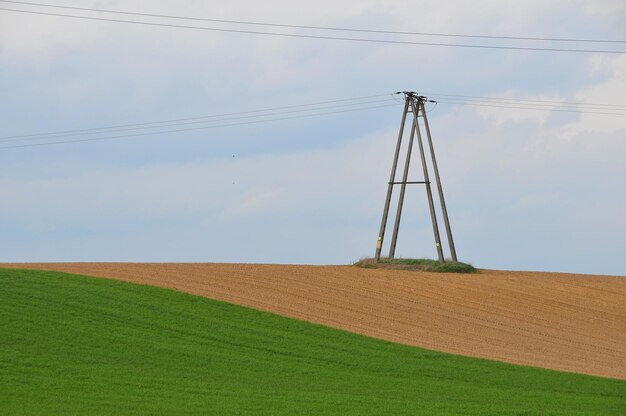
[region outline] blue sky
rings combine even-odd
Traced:
[[[0,150],[0,261],[192,261],[345,264],[373,254],[401,110],[400,104],[374,110],[135,138]],[[626,55],[488,50],[282,38],[88,21],[0,11],[0,137],[218,114],[412,90],[436,94],[450,94],[625,105]],[[622,257],[626,246],[626,117],[551,111],[520,110],[439,103],[429,114],[459,259],[486,268],[560,271],[626,275]],[[430,32],[626,40],[626,5],[623,1],[431,2],[412,1],[268,2],[166,1],[75,1],[56,1],[55,4],[223,19]],[[435,257],[424,191],[417,188],[408,191],[397,254],[409,257]],[[40,8],[1,4],[5,7],[33,10]]]

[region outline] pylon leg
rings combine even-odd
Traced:
[[[407,151],[403,175],[399,197],[397,210],[394,225],[390,247],[389,256],[390,260],[394,258],[399,228],[402,212],[403,204],[406,188],[408,177],[410,163],[412,150],[416,127],[416,119],[414,118],[412,125]]]
[[[448,216],[447,210],[442,187],[433,145],[432,141],[424,103],[420,102],[421,111],[423,118],[432,160],[433,169],[435,174],[436,183],[440,201],[444,222],[452,260],[457,263],[457,257]]]
[[[392,195],[398,161],[406,119],[409,107],[409,100],[407,96],[404,108],[400,128],[396,147],[394,155],[388,187],[379,234],[376,247],[375,256],[375,261],[379,261],[381,254],[382,246],[384,238],[389,209]]]
[[[418,116],[419,113],[414,101],[412,101],[411,106],[414,116],[416,127],[417,138],[422,165],[429,206],[437,252],[439,261],[443,264],[444,260],[437,220],[433,200],[429,177],[420,130]]]

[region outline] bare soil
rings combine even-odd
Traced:
[[[31,263],[27,264],[0,264],[0,267],[52,270],[102,277],[169,288],[250,307],[395,342],[451,353],[566,371],[626,379],[626,277],[618,277],[552,273],[482,270],[480,274],[449,274],[361,268],[346,266],[305,266],[293,265],[142,263]]]

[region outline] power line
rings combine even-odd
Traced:
[[[511,101],[507,101],[483,99],[479,99],[475,98],[469,99],[449,97],[441,97],[445,100],[450,100],[467,102],[491,104],[514,105],[524,106],[519,108],[531,107],[550,111],[558,109],[561,111],[584,113],[609,114],[619,115],[626,114],[626,108],[614,108],[598,107],[580,106],[573,104],[566,104],[562,105],[557,103],[553,104],[541,103],[532,103]],[[439,102],[445,102],[440,99]],[[619,113],[619,111],[624,111],[623,113]],[[605,112],[610,110],[610,113]]]
[[[570,109],[549,108],[543,107],[526,106],[504,105],[496,102],[494,103],[477,102],[470,100],[437,100],[438,103],[447,104],[464,105],[484,107],[501,108],[514,109],[533,110],[548,111],[563,112],[585,114],[611,115],[614,116],[626,116],[626,112],[624,113],[589,111],[582,111]]]
[[[301,112],[313,111],[371,104],[393,101],[396,101],[391,98],[382,100],[364,101],[321,107],[317,104],[303,104],[291,106],[273,107],[277,109],[285,108],[284,109],[307,106],[318,105],[315,107],[288,111],[272,112],[268,113],[269,109],[256,110],[218,115],[184,118],[175,120],[147,122],[104,127],[68,130],[53,132],[0,137],[0,142],[9,142],[39,140],[43,140],[60,136],[66,137],[82,135],[86,135],[105,134],[118,132],[161,128],[206,123],[212,123],[235,120],[290,114]],[[330,103],[334,102],[347,101],[348,99],[337,100],[325,101]],[[265,112],[260,114],[251,114],[251,113]],[[184,120],[195,120],[193,121],[182,121]],[[231,115],[235,117],[226,117]]]
[[[0,0],[0,2],[33,6],[39,6],[69,10],[75,10],[115,14],[172,19],[194,21],[199,21],[234,24],[286,28],[350,32],[388,34],[444,37],[467,38],[513,40],[542,41],[547,41],[589,43],[626,43],[626,40],[586,39],[543,37],[532,37],[510,36],[456,34],[428,32],[417,32],[384,30],[353,28],[319,26],[286,24],[263,22],[219,19],[182,16],[112,10],[67,6],[54,5],[42,3],[4,0]]]
[[[283,37],[316,39],[385,44],[408,45],[433,46],[502,50],[517,50],[536,51],[559,52],[590,53],[622,54],[626,54],[626,51],[613,50],[576,49],[509,46],[444,43],[392,40],[386,39],[357,38],[300,34],[254,31],[252,30],[228,29],[211,27],[195,26],[150,22],[131,21],[99,17],[71,15],[56,13],[0,8],[3,11],[70,18],[97,21],[113,22],[151,26],[200,30],[218,32],[236,33],[258,35]]]
[[[256,124],[268,122],[288,120],[306,118],[344,113],[367,110],[375,109],[394,106],[397,107],[397,103],[389,104],[353,109],[349,109],[337,111],[294,116],[252,121],[206,126],[190,128],[138,133],[133,134],[80,139],[63,140],[52,142],[34,143],[5,146],[1,146],[0,150],[5,149],[23,148],[63,144],[71,143],[99,141],[155,135],[212,129],[217,128]]]
[[[500,101],[510,102],[533,103],[554,105],[571,106],[590,108],[597,107],[608,110],[617,109],[617,110],[626,109],[626,105],[616,104],[608,104],[564,101],[550,100],[532,100],[515,98],[501,97],[492,97],[468,95],[461,95],[437,93],[423,93],[424,95],[431,96],[457,98],[466,98],[479,100]]]
[[[321,101],[237,112],[147,122],[141,123],[121,124],[91,128],[66,130],[51,132],[8,136],[0,137],[0,143],[46,140],[76,136],[98,135],[152,129],[159,129],[208,123],[216,123],[254,118],[278,116],[297,113],[333,109],[382,103],[392,101],[399,103],[393,99],[394,94],[378,94],[365,96]],[[593,107],[587,107],[582,103],[539,100],[527,100],[512,98],[429,93],[430,98],[437,98],[437,102],[444,104],[455,104],[498,108],[521,109],[593,114],[624,116],[626,112],[618,112],[622,110],[626,110],[626,106],[611,104],[594,104],[598,106],[611,106],[615,108]],[[344,103],[342,104],[319,107],[327,103]],[[564,103],[576,108],[560,108]],[[169,130],[164,132],[186,131],[187,129]],[[161,132],[146,132],[145,135],[162,133]],[[353,110],[367,109],[371,107],[358,107]],[[282,109],[287,111],[269,112]],[[203,126],[202,128],[211,128],[214,126]],[[379,99],[386,96],[391,96],[386,99]],[[606,111],[589,111],[601,109]],[[380,98],[375,101],[370,98]]]
[[[8,149],[34,147],[72,143],[87,142],[128,138],[184,132],[236,126],[256,124],[270,122],[306,118],[367,110],[396,106],[399,104],[395,101],[394,104],[389,104],[318,113],[249,121],[196,127],[190,128],[156,131],[110,136],[79,139],[61,140],[50,142],[31,143],[6,146],[0,146],[0,149]],[[462,105],[510,109],[534,110],[609,115],[626,116],[626,113],[614,113],[572,110],[555,108],[536,107],[529,105],[503,105],[500,103],[493,103],[475,102],[471,100],[453,99],[436,100],[436,102],[444,104]],[[257,117],[284,114],[289,112],[253,116]],[[102,134],[111,133],[117,131],[103,131],[96,134]],[[162,127],[171,127],[176,125],[169,125],[165,126],[155,126],[151,128]],[[319,110],[323,108],[315,108],[307,111]],[[77,130],[68,130],[65,132],[74,132]],[[61,137],[68,137],[73,135],[69,134]],[[89,131],[93,129],[85,129],[82,131]],[[230,119],[216,120],[219,121],[225,121]],[[332,100],[326,102],[338,101],[342,100]],[[53,139],[60,138],[57,136],[53,137]],[[250,113],[248,112],[242,112],[240,114]],[[264,111],[262,110],[251,110],[254,111]],[[242,117],[236,119],[247,118]],[[368,103],[375,103],[375,101]]]

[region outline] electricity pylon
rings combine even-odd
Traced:
[[[401,185],[388,258],[394,258],[404,199],[407,184],[424,184],[426,190],[438,258],[441,263],[445,262],[433,199],[429,174],[429,167],[426,161],[419,118],[422,118],[426,134],[435,178],[452,261],[456,262],[457,258],[447,211],[428,122],[425,107],[425,102],[429,101],[426,97],[418,95],[414,92],[403,92],[405,99],[403,114],[392,166],[391,172],[376,249],[375,256],[376,261],[380,260],[385,232],[394,185]],[[408,143],[402,181],[396,181],[396,175],[406,121],[408,114],[412,115],[412,125]],[[423,181],[408,181],[409,169],[415,136],[416,137],[423,171]]]

